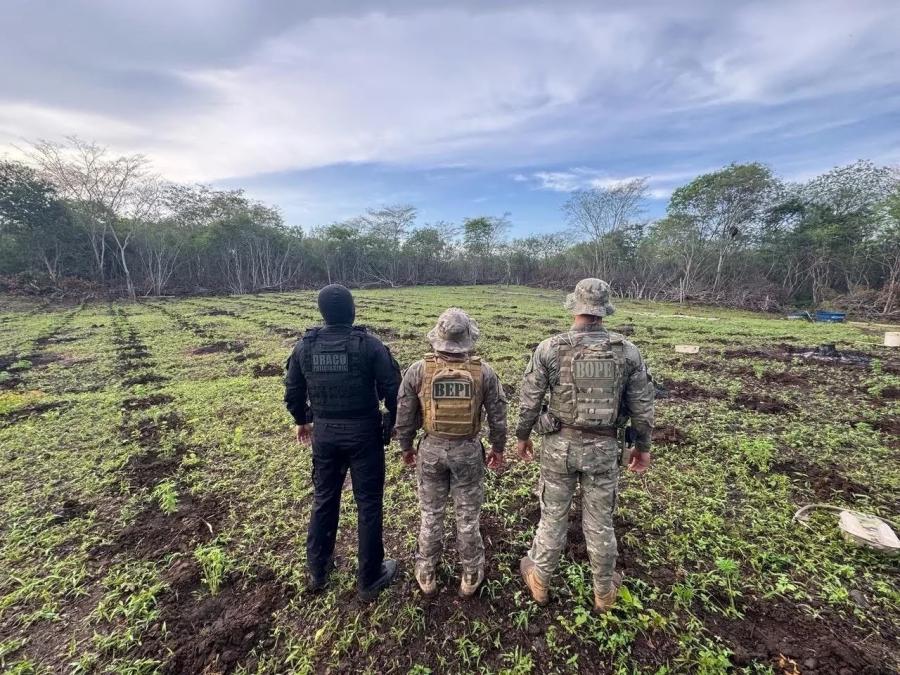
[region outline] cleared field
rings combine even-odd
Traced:
[[[0,297],[0,671],[16,673],[283,673],[287,672],[484,673],[893,673],[900,667],[900,561],[849,547],[840,538],[833,515],[815,515],[808,529],[790,522],[795,509],[812,501],[844,505],[896,519],[900,510],[900,353],[879,346],[883,329],[843,325],[816,325],[730,311],[623,301],[608,325],[634,324],[634,339],[651,365],[659,388],[654,468],[642,477],[623,477],[616,523],[627,590],[611,616],[591,615],[591,583],[577,502],[551,603],[545,610],[532,603],[516,571],[538,521],[537,465],[518,462],[511,439],[506,470],[489,476],[483,523],[489,565],[481,596],[465,603],[456,597],[458,567],[451,539],[441,572],[442,591],[434,601],[421,598],[411,574],[418,518],[414,474],[402,466],[396,445],[389,447],[385,548],[402,562],[402,579],[370,607],[355,600],[355,510],[349,490],[343,507],[337,574],[328,593],[312,598],[305,593],[305,529],[311,493],[309,450],[293,443],[291,422],[282,405],[282,364],[305,326],[319,322],[312,292],[275,295],[52,307]],[[521,288],[477,287],[357,292],[358,318],[387,343],[405,368],[428,349],[423,335],[448,305],[465,308],[482,326],[479,353],[495,367],[510,398],[510,424],[515,424],[518,379],[535,344],[569,325],[560,294]],[[844,358],[806,354],[822,343],[835,343]],[[676,355],[674,344],[701,344],[699,355]]]

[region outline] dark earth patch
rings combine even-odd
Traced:
[[[248,672],[254,672],[258,663],[250,654],[258,645],[270,650],[275,643],[270,634],[276,612],[286,606],[293,594],[289,587],[277,580],[270,570],[261,567],[248,576],[232,576],[216,596],[211,596],[202,585],[200,569],[192,559],[178,560],[169,572],[170,592],[161,600],[160,620],[166,627],[166,635],[152,634],[147,636],[141,648],[142,656],[165,660],[164,673],[229,673],[241,666]]]
[[[236,313],[230,310],[214,309],[202,313],[202,315],[207,316],[224,316],[235,317],[238,315]]]
[[[122,408],[129,411],[140,410],[155,406],[168,404],[174,400],[172,396],[161,394],[151,396],[142,398],[133,398],[125,399],[122,404]]]
[[[118,351],[117,358],[121,361],[141,360],[149,357],[150,352],[144,345],[139,345],[137,346],[128,346]]]
[[[263,354],[256,352],[244,352],[234,357],[234,361],[238,363],[243,363],[243,362],[261,357]]]
[[[400,332],[396,329],[390,327],[376,326],[367,326],[368,331],[376,335],[380,340],[395,340],[400,338]]]
[[[210,541],[219,531],[227,513],[225,508],[213,497],[198,498],[186,493],[179,494],[178,511],[170,515],[165,514],[155,501],[150,503],[138,514],[133,523],[120,530],[111,543],[97,548],[93,553],[94,557],[101,559],[111,559],[121,553],[122,557],[161,560],[174,553],[191,553],[196,545]]]
[[[152,373],[147,373],[142,375],[124,380],[123,385],[127,387],[150,384],[159,383],[167,381],[169,378]]]
[[[796,405],[781,401],[765,394],[758,394],[747,392],[736,395],[734,401],[735,405],[746,409],[768,414],[779,414],[796,410]]]
[[[669,444],[676,445],[681,445],[687,442],[688,438],[687,434],[681,428],[671,425],[664,424],[655,426],[652,436],[653,442],[663,445]]]
[[[160,438],[165,431],[177,431],[184,427],[184,421],[175,411],[171,411],[156,419],[144,417],[135,423],[130,420],[123,422],[120,431],[121,437],[127,441],[135,441],[144,448],[155,448],[158,444]]]
[[[9,426],[17,423],[29,417],[40,415],[49,411],[66,407],[69,403],[66,401],[49,402],[35,403],[0,415],[0,426]]]
[[[252,374],[254,378],[269,377],[281,377],[284,373],[284,368],[282,365],[274,364],[266,364],[264,365],[254,365],[252,369]]]
[[[219,353],[238,353],[243,351],[247,348],[247,343],[242,341],[217,341],[193,349],[188,352],[195,356]]]
[[[673,398],[690,401],[697,401],[723,397],[726,394],[720,390],[716,390],[706,389],[693,383],[688,381],[671,380],[661,384],[656,390],[656,397],[660,399],[669,398]]]
[[[706,615],[705,622],[712,632],[724,638],[734,651],[733,661],[739,666],[749,666],[753,660],[769,664],[779,673],[813,675],[886,675],[895,671],[882,665],[881,658],[875,649],[862,645],[864,635],[857,635],[841,617],[831,616],[826,620],[816,620],[804,614],[795,606],[773,602],[757,601],[746,609],[744,619],[728,619],[712,614]],[[796,670],[785,661],[779,666],[780,659],[787,659],[796,663]]]
[[[900,441],[900,419],[890,417],[874,421],[866,421],[867,424],[884,433],[895,437]]]
[[[803,482],[807,484],[821,502],[828,503],[838,497],[849,503],[854,503],[857,495],[867,496],[871,493],[868,488],[845,477],[833,467],[824,467],[811,464],[799,457],[795,457],[772,465],[772,470]]]
[[[295,337],[299,338],[303,331],[299,330],[295,328],[283,327],[272,327],[268,329],[273,333],[283,337]]]
[[[58,510],[54,513],[52,522],[56,525],[65,523],[78,518],[84,517],[94,509],[94,505],[82,503],[74,499],[65,499]]]
[[[900,387],[894,386],[889,386],[882,389],[880,393],[880,398],[888,400],[895,400],[900,399]]]
[[[500,342],[507,342],[511,341],[511,337],[504,335],[498,335],[496,336],[491,337],[492,342],[493,341]]]

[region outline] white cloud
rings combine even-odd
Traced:
[[[0,99],[0,150],[23,138],[55,138],[74,132],[122,150],[147,152],[162,172],[175,179],[208,180],[360,162],[379,162],[420,166],[452,165],[506,168],[596,162],[596,157],[627,157],[630,147],[662,141],[647,141],[647,135],[677,124],[665,143],[684,152],[745,139],[752,129],[729,123],[727,112],[752,106],[772,106],[833,93],[899,85],[900,17],[895,0],[748,2],[731,9],[714,2],[634,4],[627,10],[611,10],[596,4],[525,5],[514,3],[447,8],[410,4],[394,14],[373,9],[297,18],[279,31],[271,19],[257,42],[239,36],[235,26],[254,6],[231,0],[217,29],[234,41],[234,54],[192,55],[181,66],[163,55],[165,40],[159,40],[159,67],[152,63],[152,40],[142,40],[142,67],[155,68],[192,95],[171,97],[150,110],[109,108],[87,97],[76,105],[57,102],[35,82],[28,96]],[[542,188],[561,192],[623,179],[583,168],[512,176],[515,182],[538,181]],[[778,112],[754,128],[783,129],[787,119]],[[675,180],[659,176],[650,187],[659,199]],[[822,106],[821,128],[835,124]],[[114,69],[115,54],[104,54],[104,67]],[[167,21],[155,12],[151,30]]]
[[[576,167],[565,171],[539,171],[534,173],[531,178],[522,177],[532,182],[540,189],[558,192],[570,192],[595,188],[611,188],[622,183],[640,178],[642,176],[611,176],[602,171],[585,167]],[[651,199],[665,199],[669,197],[673,189],[682,181],[695,177],[698,172],[678,173],[662,174],[646,177],[648,185],[648,194]]]

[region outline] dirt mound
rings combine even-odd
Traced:
[[[236,317],[237,315],[236,313],[230,310],[214,309],[206,312],[202,313],[202,315],[207,316],[223,316]]]
[[[122,408],[129,411],[140,410],[155,406],[168,404],[174,400],[172,396],[161,394],[142,398],[131,398],[123,400]]]
[[[848,503],[854,503],[857,495],[869,496],[870,490],[866,487],[846,478],[833,467],[825,467],[813,465],[800,458],[794,458],[774,464],[772,470],[805,482],[816,495],[817,499],[825,503],[833,501],[837,497]]]
[[[286,606],[292,595],[291,590],[277,579],[269,569],[258,568],[249,576],[232,576],[216,596],[210,596],[202,586],[200,569],[192,559],[184,559],[177,562],[169,572],[170,592],[161,602],[160,622],[166,626],[166,636],[150,635],[142,647],[142,655],[165,661],[163,673],[229,673],[242,665],[248,673],[256,670],[256,660],[250,653],[258,646],[272,648],[275,642],[270,636],[274,613]]]
[[[53,514],[53,524],[62,524],[74,519],[84,517],[96,507],[90,504],[85,504],[73,499],[66,499],[56,513]]]
[[[900,399],[900,387],[894,386],[889,386],[882,389],[880,393],[880,398],[887,400],[895,400]]]
[[[719,390],[706,389],[691,382],[687,381],[672,380],[658,386],[655,391],[656,397],[660,399],[673,398],[689,401],[697,401],[724,397],[725,393]]]
[[[120,531],[111,543],[94,551],[94,556],[98,558],[110,558],[122,554],[129,558],[161,560],[173,553],[190,553],[195,545],[210,541],[218,532],[227,512],[214,497],[197,498],[185,493],[179,496],[177,512],[171,515],[164,513],[156,502],[149,503],[137,516],[134,522]]]
[[[769,348],[753,347],[745,347],[747,348],[725,349],[722,353],[722,355],[729,358],[738,358],[761,359],[780,361],[788,362],[792,358],[782,350]]]
[[[154,452],[132,456],[126,464],[125,468],[129,476],[129,482],[133,489],[152,489],[159,483],[173,475],[177,469],[179,462],[175,456],[161,456]]]
[[[252,369],[252,374],[254,378],[269,377],[281,377],[284,373],[284,367],[277,364],[267,364],[263,365],[254,365]]]
[[[381,340],[395,340],[400,338],[400,333],[398,330],[391,327],[375,326],[367,326],[368,331],[372,333]]]
[[[708,370],[712,368],[712,364],[705,362],[697,360],[690,360],[682,363],[681,365],[684,369],[688,370],[697,371],[704,371]]]
[[[655,427],[652,436],[653,442],[663,445],[681,445],[686,443],[688,439],[687,434],[681,429],[677,427],[663,424]]]
[[[784,356],[781,360],[797,358],[826,365],[837,366],[866,366],[871,362],[872,356],[866,353],[853,350],[837,350],[835,344],[823,344],[815,347],[799,346],[791,344],[782,344],[777,346],[777,350]]]
[[[148,348],[142,345],[123,347],[117,353],[117,358],[121,361],[139,361],[147,358],[150,356],[150,352]]]
[[[285,337],[295,337],[299,338],[303,331],[299,330],[295,328],[285,327],[270,327],[269,331],[280,336]]]
[[[712,632],[724,638],[734,651],[734,663],[739,666],[749,666],[754,659],[776,667],[776,672],[799,673],[806,675],[885,675],[896,672],[883,665],[880,655],[870,646],[864,648],[859,646],[864,636],[858,636],[840,617],[831,617],[827,620],[816,620],[802,613],[797,607],[773,602],[759,602],[746,609],[744,619],[732,620],[708,614],[705,621]],[[778,668],[780,659],[785,659],[784,666]],[[792,668],[787,660],[795,662],[796,669]]]
[[[216,341],[218,342],[209,343],[193,349],[189,351],[189,354],[196,356],[218,353],[238,353],[244,351],[247,346],[247,342],[237,341]]]
[[[58,409],[68,406],[68,401],[57,401],[53,402],[47,402],[37,403],[0,415],[0,427],[13,425],[29,417],[39,415],[49,411]]]
[[[865,421],[876,429],[895,438],[894,440],[900,439],[900,419],[889,417],[874,421]]]
[[[784,402],[764,394],[756,394],[748,392],[739,394],[735,397],[734,402],[736,406],[761,413],[772,414],[779,414],[796,410],[796,406],[792,404]]]
[[[123,385],[127,387],[150,384],[154,384],[168,381],[169,378],[152,373],[146,373],[135,377],[127,379],[123,381]]]
[[[123,440],[133,440],[143,447],[148,448],[154,448],[158,445],[160,437],[165,430],[176,431],[184,428],[184,422],[177,412],[172,411],[157,419],[143,418],[132,424],[130,419],[120,428],[120,433]]]

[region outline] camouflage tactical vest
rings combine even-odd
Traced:
[[[590,429],[596,429],[613,426],[616,422],[625,381],[626,370],[623,337],[615,333],[601,334],[571,332],[561,337],[558,346],[558,360],[559,368],[558,381],[552,384],[549,411],[564,424]]]
[[[308,329],[303,338],[304,349],[301,367],[307,383],[307,391],[314,418],[338,419],[343,418],[357,418],[378,412],[379,406],[373,378],[363,368],[360,350],[367,331],[364,327],[354,327],[347,337],[335,340],[327,340],[320,337],[318,328]]]
[[[483,400],[483,372],[479,357],[470,357],[464,361],[449,361],[429,353],[424,360],[424,375],[422,387],[419,394],[424,429],[428,434],[445,439],[473,439],[480,432],[482,424],[481,412]]]

